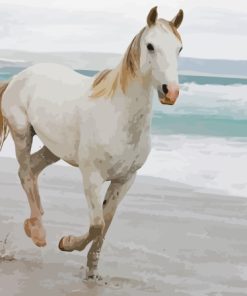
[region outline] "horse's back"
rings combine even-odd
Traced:
[[[43,103],[48,104],[56,104],[60,105],[69,101],[75,100],[82,96],[89,84],[87,83],[88,77],[84,76],[65,66],[51,63],[44,63],[40,64],[37,64],[26,69],[13,77],[4,95],[3,102],[3,106],[4,112],[8,112],[9,108],[7,107],[10,105],[20,106],[28,112],[28,108],[36,104],[38,105]]]
[[[76,83],[76,81],[80,81],[87,77],[75,71],[71,68],[70,67],[59,64],[53,63],[39,63],[25,69],[17,75],[15,76],[21,75],[25,75],[30,76],[28,75],[34,76],[36,75],[40,77],[48,77],[46,78],[51,79],[53,78],[62,81],[70,83]]]
[[[50,63],[40,63],[42,64],[37,64],[28,68],[22,72],[25,77],[29,79],[34,84],[38,87],[38,86],[42,86],[48,83],[50,88],[49,90],[53,90],[55,88],[59,85],[60,89],[62,87],[70,89],[78,87],[82,88],[82,86],[87,79],[88,81],[88,77],[81,74],[66,66]]]

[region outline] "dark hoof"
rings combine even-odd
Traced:
[[[98,274],[94,275],[91,275],[87,276],[86,280],[97,281],[102,281],[103,280],[102,276],[101,276]]]
[[[67,251],[64,249],[63,242],[63,238],[65,237],[62,237],[59,242],[58,248],[62,251]]]
[[[65,237],[62,237],[59,242],[58,248],[62,251],[68,252],[72,252],[72,250],[66,250],[64,246],[63,241]]]

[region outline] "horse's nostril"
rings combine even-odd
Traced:
[[[168,93],[168,89],[166,84],[163,84],[162,87],[162,89],[165,95]]]

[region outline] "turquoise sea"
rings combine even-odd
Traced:
[[[203,135],[210,135],[220,137],[247,137],[247,108],[243,110],[243,105],[241,87],[243,92],[247,90],[247,79],[241,78],[214,77],[206,76],[189,76],[181,75],[179,78],[183,94],[183,98],[179,100],[175,106],[171,107],[165,107],[159,104],[157,97],[154,100],[153,134],[180,134]],[[22,68],[2,68],[0,71],[0,80],[7,80],[22,70]],[[80,73],[89,76],[95,75],[98,71],[82,70],[76,70]],[[231,101],[226,98],[235,90]]]
[[[153,149],[145,166],[140,170],[140,174],[149,175],[187,184],[193,186],[199,187],[203,190],[216,191],[225,194],[235,194],[247,197],[247,83],[247,79],[203,76],[192,76],[180,75],[181,94],[175,106],[165,106],[160,104],[155,92],[153,101],[154,111],[152,125],[152,131]],[[23,69],[20,68],[1,68],[0,73],[0,80],[7,80]],[[80,73],[90,76],[94,75],[97,71],[81,70],[76,70]]]

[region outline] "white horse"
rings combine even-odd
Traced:
[[[10,82],[2,83],[0,90],[0,96],[2,100],[0,116],[0,148],[10,131],[15,144],[16,156],[20,166],[19,175],[23,187],[27,195],[31,211],[30,218],[25,221],[24,226],[25,232],[37,246],[42,247],[46,245],[46,236],[42,221],[43,210],[40,199],[37,182],[40,172],[49,165],[61,159],[79,168],[82,174],[85,194],[89,208],[90,218],[90,227],[87,234],[80,236],[67,236],[62,238],[59,243],[60,250],[65,251],[83,250],[91,241],[92,244],[87,256],[87,278],[97,278],[97,268],[100,252],[104,238],[112,220],[118,205],[134,181],[138,169],[142,167],[150,151],[150,133],[152,102],[152,87],[156,88],[161,103],[171,105],[175,103],[179,93],[177,66],[178,55],[182,48],[181,38],[177,30],[183,20],[183,10],[179,11],[172,21],[157,18],[157,6],[150,10],[147,19],[147,26],[140,31],[133,39],[119,65],[111,70],[106,70],[90,78],[79,74],[66,67],[54,64],[40,64],[29,67],[14,77]],[[37,152],[31,155],[32,138],[36,134],[45,145]],[[100,192],[102,185],[105,181],[111,181],[102,206],[100,196]]]

